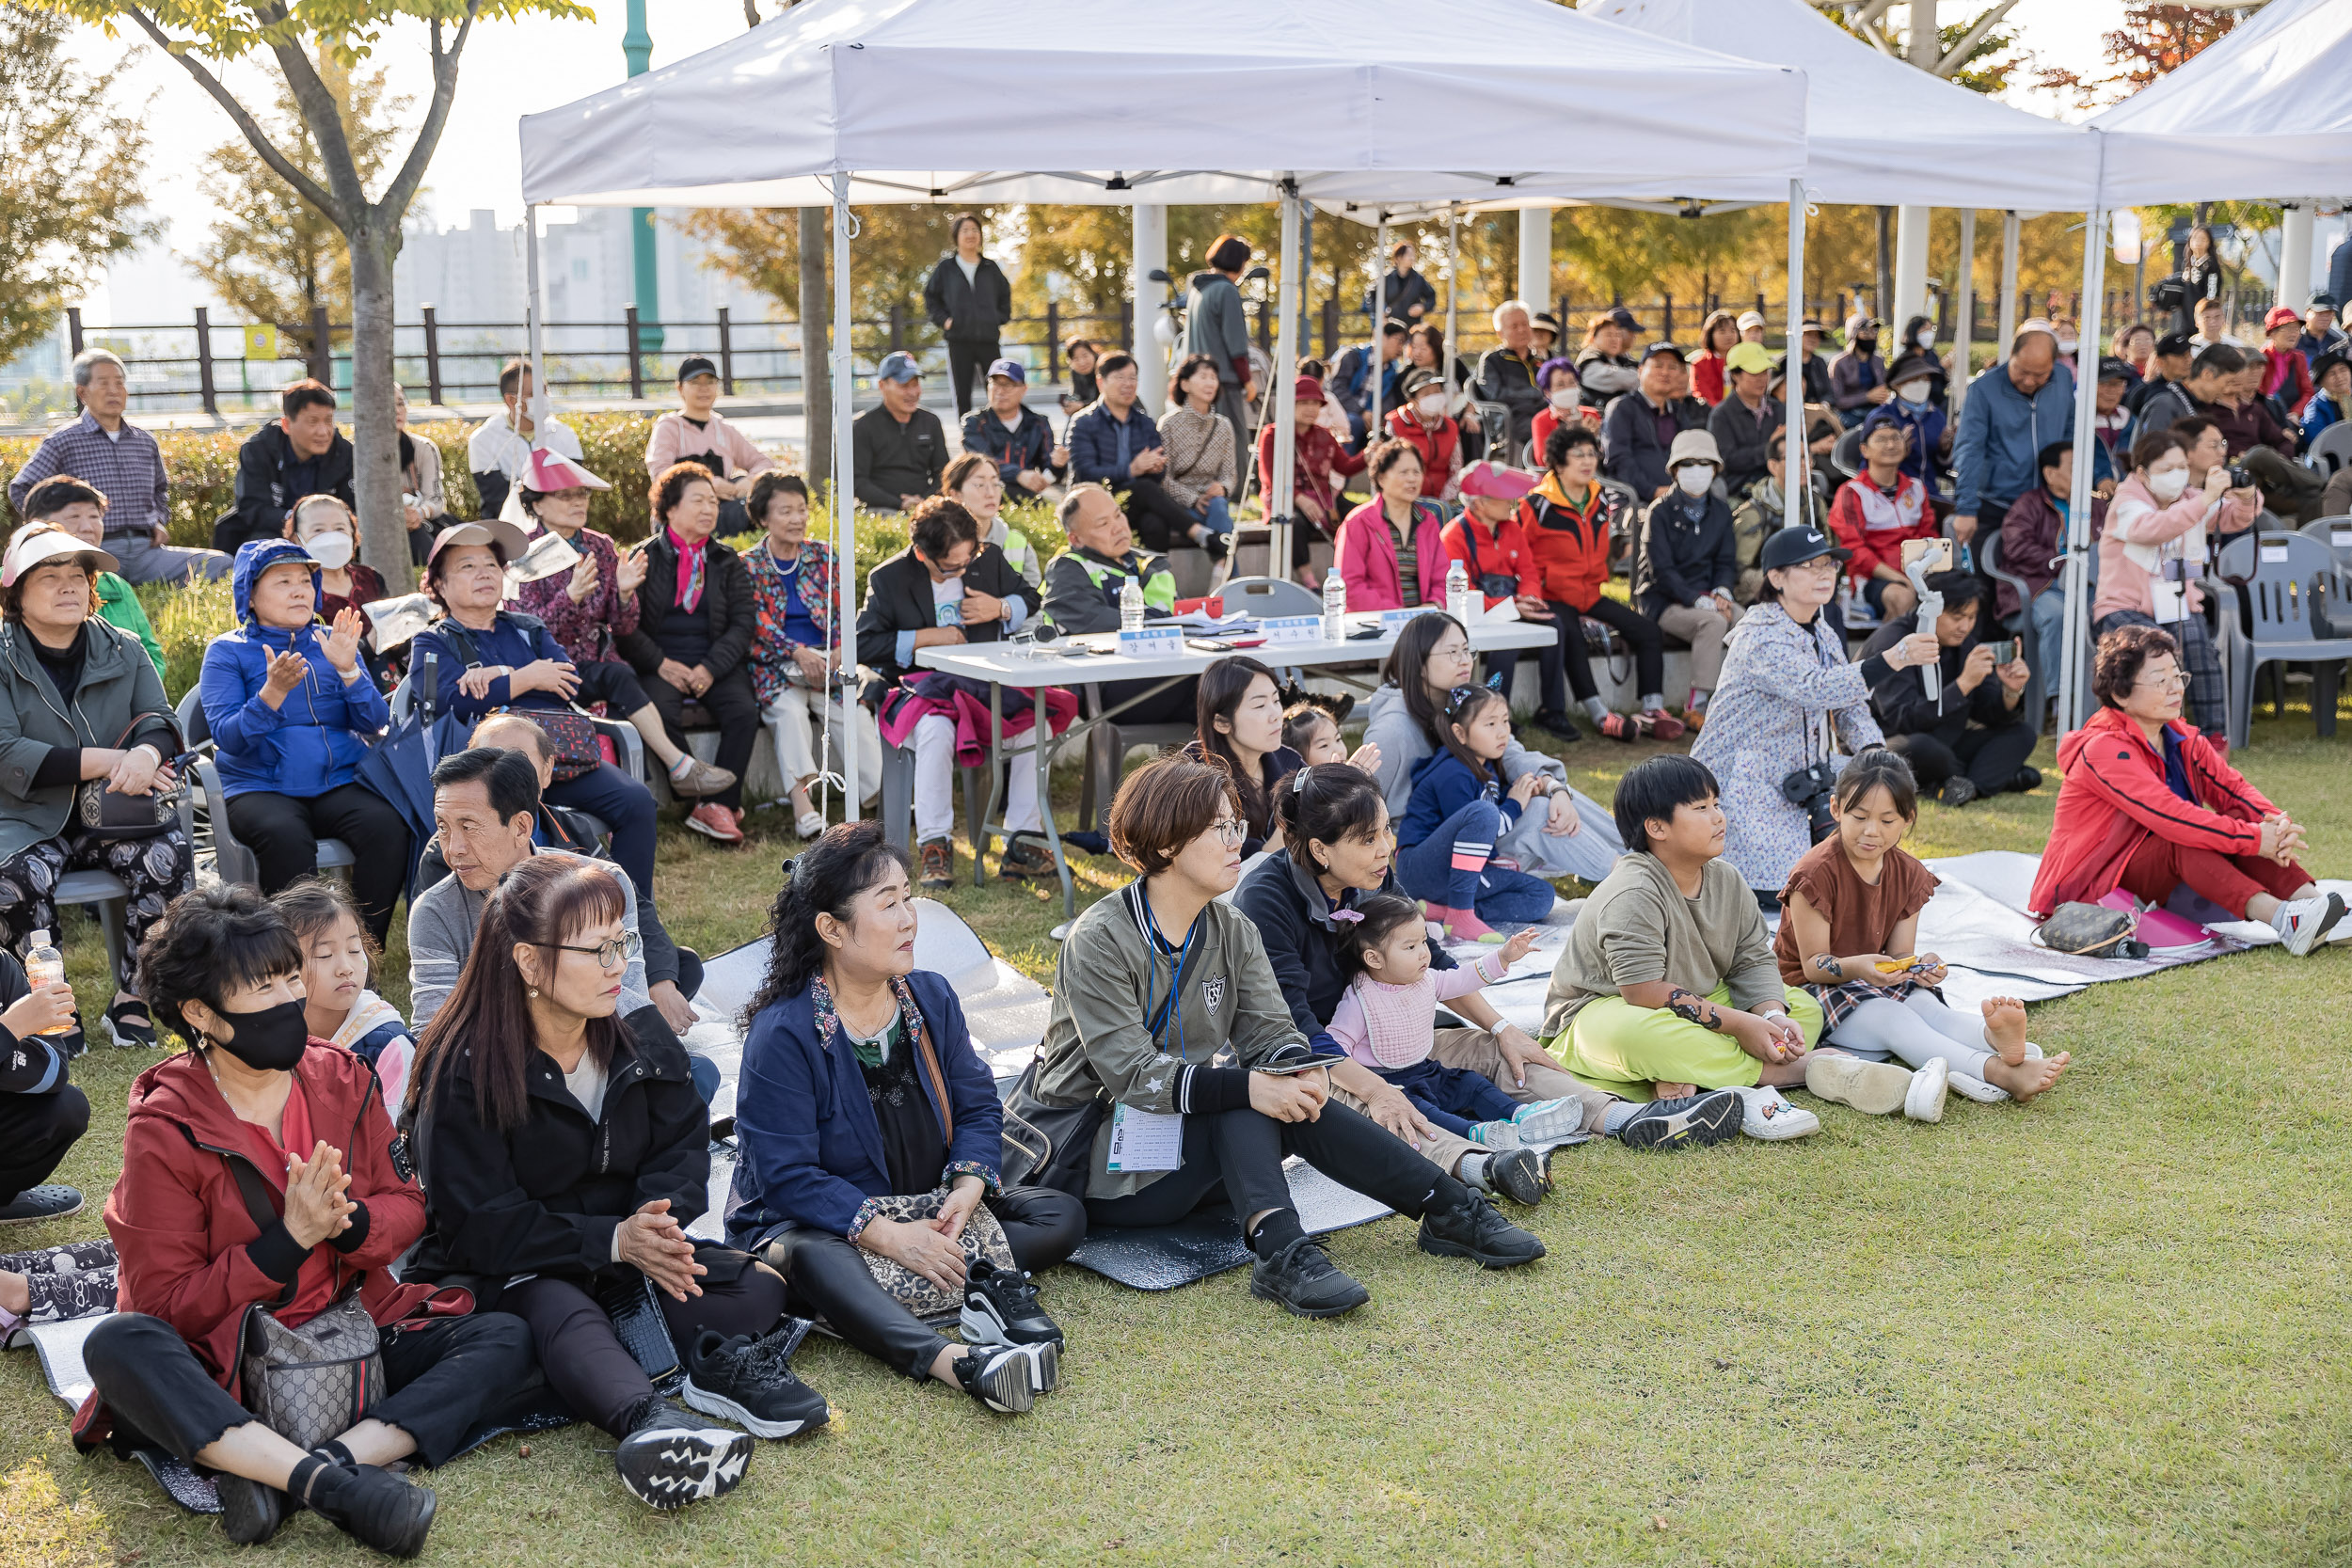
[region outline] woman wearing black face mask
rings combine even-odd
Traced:
[[[156,1018],[191,1043],[189,1051],[142,1072],[131,1093],[123,1167],[103,1216],[120,1257],[116,1313],[90,1335],[84,1356],[97,1392],[75,1418],[74,1440],[86,1449],[111,1436],[122,1449],[146,1442],[217,1472],[225,1533],[243,1544],[268,1539],[293,1498],[382,1552],[410,1557],[423,1546],[436,1496],[382,1467],[399,1459],[435,1466],[457,1452],[469,1430],[520,1388],[533,1363],[528,1328],[507,1313],[473,1313],[465,1294],[395,1282],[389,1267],[424,1230],[425,1200],[395,1137],[373,1071],[351,1053],[308,1035],[301,985],[302,951],[284,917],[248,887],[216,887],[184,895],[150,931],[138,957]],[[256,1307],[293,1329],[353,1295],[379,1329],[383,1376],[362,1421],[306,1453],[240,1404],[240,1343]]]

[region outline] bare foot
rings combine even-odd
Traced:
[[[1657,1082],[1652,1085],[1653,1097],[1658,1100],[1686,1098],[1698,1093],[1695,1084]]]
[[[1995,1052],[2003,1062],[2013,1068],[2026,1060],[2026,1016],[2024,1003],[2014,998],[1995,997],[1985,1001],[1981,1007],[1988,1047]]]
[[[2057,1056],[2010,1064],[1996,1057],[1987,1061],[1984,1071],[1986,1081],[2009,1092],[2014,1101],[2025,1102],[2051,1087],[2069,1065],[2072,1053],[2061,1052]]]

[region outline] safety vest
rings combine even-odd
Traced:
[[[1098,562],[1074,549],[1072,554],[1088,575],[1091,583],[1104,593],[1115,609],[1125,583],[1131,576],[1140,576],[1146,608],[1171,613],[1176,595],[1174,580],[1160,559],[1132,551],[1128,559],[1137,564],[1134,573]]]

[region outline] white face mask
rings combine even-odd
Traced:
[[[1931,383],[1927,381],[1911,381],[1903,384],[1896,388],[1897,395],[1904,401],[1916,404],[1922,404],[1928,402],[1931,394]]]
[[[1685,464],[1675,471],[1676,483],[1685,494],[1694,497],[1707,493],[1714,478],[1714,466],[1702,463]]]
[[[338,531],[320,533],[303,543],[303,549],[322,566],[329,570],[339,570],[350,564],[355,553],[355,542],[350,534]]]
[[[1921,350],[1931,350],[1935,341],[1935,334],[1931,326],[1918,330],[1915,337],[1915,343]]]
[[[1581,390],[1575,387],[1567,387],[1554,389],[1549,395],[1549,404],[1553,408],[1564,411],[1576,408],[1581,401]]]
[[[2150,491],[2158,499],[2168,503],[2176,499],[2184,493],[2189,477],[2185,467],[2148,475],[2147,482]]]
[[[2058,352],[2063,356],[2074,356],[2077,351],[2079,346],[2078,340],[2058,339]]]
[[[1442,417],[1446,402],[1442,394],[1430,394],[1417,399],[1415,404],[1416,411],[1425,420],[1433,420]]]

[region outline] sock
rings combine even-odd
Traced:
[[[691,768],[693,759],[691,752],[681,752],[678,761],[668,769],[669,776],[674,779],[681,777]]]
[[[1603,1117],[1602,1130],[1605,1134],[1614,1135],[1645,1107],[1632,1102],[1622,1101],[1614,1101],[1606,1107]]]
[[[1488,1188],[1485,1170],[1491,1156],[1479,1152],[1466,1152],[1459,1161],[1456,1175],[1461,1181],[1483,1191]]]
[[[356,1471],[358,1467],[358,1463],[345,1445],[339,1440],[329,1440],[314,1447],[311,1453],[342,1469]]]
[[[1451,1176],[1440,1174],[1422,1205],[1424,1213],[1436,1210],[1454,1210],[1467,1205],[1472,1194],[1466,1184]]]
[[[1305,1233],[1296,1212],[1288,1207],[1269,1212],[1259,1223],[1249,1239],[1252,1249],[1261,1259],[1271,1259],[1291,1243],[1303,1238]]]
[[[1593,722],[1598,724],[1605,722],[1610,714],[1610,710],[1605,703],[1597,695],[1583,699],[1583,705]]]
[[[1643,713],[1652,713],[1661,711],[1665,707],[1662,693],[1644,693],[1639,700]]]

